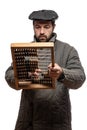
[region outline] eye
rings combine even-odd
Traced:
[[[38,25],[33,26],[37,29],[39,29],[41,27]]]
[[[48,29],[50,28],[50,25],[45,25],[45,28]]]

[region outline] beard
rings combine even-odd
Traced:
[[[39,36],[35,39],[39,42],[45,42],[49,41],[49,40],[46,35],[41,35]]]

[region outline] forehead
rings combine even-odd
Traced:
[[[34,22],[32,23],[37,24],[52,24],[52,21],[42,20],[34,20]]]

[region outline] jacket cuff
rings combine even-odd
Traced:
[[[58,81],[62,82],[65,78],[64,71],[63,71],[59,78]],[[61,69],[63,70],[63,68]]]

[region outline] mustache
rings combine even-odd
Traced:
[[[42,34],[41,35],[40,34],[38,38],[44,37],[47,38],[47,36]]]

